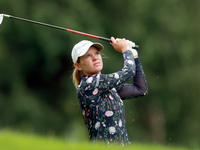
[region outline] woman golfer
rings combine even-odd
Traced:
[[[122,99],[130,98],[134,97],[143,96],[147,94],[148,90],[144,72],[138,57],[137,51],[131,48],[131,44],[135,44],[134,43],[125,39],[115,39],[113,36],[111,39],[112,43],[111,44],[115,50],[120,52],[123,54],[124,62],[124,67],[117,72],[109,74],[100,74],[103,67],[101,54],[99,52],[104,48],[101,44],[88,41],[84,40],[76,44],[73,48],[72,53],[72,57],[74,64],[75,70],[74,68],[73,79],[74,83],[77,89],[77,95],[80,103],[82,115],[89,132],[89,136],[90,140],[94,141],[104,141],[109,144],[116,143],[124,145],[125,144],[130,143],[125,123],[125,118],[124,105]],[[125,84],[125,82],[133,78],[133,84]]]

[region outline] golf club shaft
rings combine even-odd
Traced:
[[[70,32],[82,35],[94,38],[102,40],[109,42],[110,42],[112,41],[108,38],[98,36],[82,32],[74,30],[61,27],[48,24],[44,23],[31,20],[26,19],[13,16],[4,14],[5,17],[9,17],[10,18],[19,20],[32,23],[41,25],[46,26],[53,28],[54,28],[67,31]],[[135,45],[135,47],[132,48],[137,49],[140,47],[137,45]]]

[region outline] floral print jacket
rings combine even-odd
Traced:
[[[135,97],[146,95],[148,90],[147,85],[146,79],[140,62],[138,58],[134,59],[131,51],[128,50],[123,53],[124,63],[124,67],[119,71],[115,73],[109,74],[96,74],[92,76],[83,76],[79,85],[78,84],[77,93],[78,97],[81,108],[81,112],[84,120],[89,132],[89,136],[92,141],[105,141],[108,143],[118,143],[123,145],[130,142],[127,132],[125,121],[124,105],[122,99],[130,98]],[[132,78],[134,78],[133,84],[125,84],[125,82]]]

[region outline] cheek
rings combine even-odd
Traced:
[[[85,60],[81,65],[84,70],[88,68],[90,68],[90,66],[91,62],[89,60]]]
[[[102,65],[103,65],[102,57],[100,60]]]
[[[102,63],[102,58],[100,54],[99,57],[99,59]]]
[[[103,61],[101,56],[101,61],[103,67]]]

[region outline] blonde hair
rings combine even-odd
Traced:
[[[81,78],[82,72],[79,70],[75,68],[74,67],[73,75],[72,73],[73,83],[74,85],[77,90],[77,87],[79,84],[81,80]],[[78,58],[77,63],[80,63],[80,58]]]
[[[80,71],[77,69],[75,67],[72,75],[73,79],[73,83],[76,89],[77,89],[77,87],[79,84],[81,80],[81,75],[82,75],[81,71]]]

